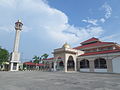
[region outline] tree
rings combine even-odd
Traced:
[[[8,61],[9,57],[10,56],[8,51],[7,50],[0,47],[0,65],[3,64],[3,63]]]
[[[40,57],[43,59],[47,59],[49,55],[45,53],[46,54],[44,54]]]
[[[40,56],[34,56],[33,59],[33,63],[41,63],[42,59],[47,59],[49,55],[45,53],[44,55],[43,53],[43,55],[39,57]]]
[[[34,58],[33,63],[39,63],[39,58],[41,57],[35,56],[34,55],[33,60]]]

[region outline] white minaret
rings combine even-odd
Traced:
[[[22,29],[23,24],[22,23],[19,19],[15,24],[16,36],[15,34],[14,48],[12,54],[11,63],[10,67],[10,71],[18,71],[19,69],[20,55],[19,51],[18,53],[19,45],[20,37],[20,33]]]

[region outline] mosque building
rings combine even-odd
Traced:
[[[114,73],[120,73],[120,45],[116,43],[112,42],[105,42],[101,41],[97,38],[94,38],[94,37],[80,43],[82,45],[72,48],[69,44],[65,43],[61,48],[56,49],[52,52],[54,56],[53,58],[44,59],[43,61],[45,65],[49,65],[45,67],[47,67],[51,70],[58,71],[72,72],[70,71],[74,72],[78,71],[85,72],[97,72]]]

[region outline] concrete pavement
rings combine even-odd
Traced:
[[[106,74],[88,73],[73,73],[55,72],[50,72],[32,71],[20,71],[18,72],[0,72],[0,90],[120,90],[120,74]]]

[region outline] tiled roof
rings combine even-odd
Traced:
[[[57,58],[51,57],[53,58],[42,59],[45,60],[52,60]],[[62,59],[64,57],[58,57],[58,59]]]
[[[53,58],[42,59],[45,60],[52,60],[56,58],[51,57]]]
[[[90,47],[98,46],[110,44],[116,44],[112,42],[99,42],[95,43],[84,45],[73,48],[78,50]]]
[[[95,37],[91,38],[81,43],[81,44],[90,42],[95,41],[99,41],[99,39],[97,38],[93,38]]]
[[[91,55],[102,54],[111,53],[120,52],[120,50],[106,50],[108,51],[104,51],[94,52],[86,53],[79,56],[86,56]]]
[[[37,66],[44,66],[44,64],[38,64],[30,62],[25,62],[24,64],[28,65]]]

